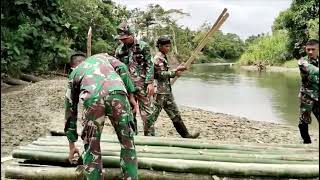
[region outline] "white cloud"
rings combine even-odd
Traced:
[[[223,32],[237,33],[240,37],[245,38],[253,34],[266,33],[271,31],[271,27],[276,16],[282,11],[286,9],[290,6],[291,0],[200,0],[196,1],[190,0],[114,0],[115,2],[126,6],[130,9],[137,8],[145,9],[148,4],[158,4],[167,9],[181,9],[185,12],[189,13],[192,16],[187,16],[179,20],[178,23],[189,27],[194,30],[200,27],[205,21],[214,22],[224,8],[228,8],[230,16],[222,27]]]

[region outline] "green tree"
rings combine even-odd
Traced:
[[[275,20],[273,27],[273,31],[284,29],[288,31],[289,41],[288,46],[288,50],[293,56],[298,57],[304,54],[303,46],[307,41],[308,39],[313,38],[319,39],[319,9],[319,0],[293,0],[293,1],[289,9],[280,13],[280,14]]]
[[[89,25],[93,30],[92,44],[94,52],[105,51],[112,53],[117,43],[114,39],[116,32],[116,27],[121,21],[129,16],[129,13],[124,6],[116,5],[111,1],[89,0],[91,1],[81,0],[77,1],[69,0],[14,0],[10,1],[5,1],[1,2],[1,68],[2,72],[12,75],[18,75],[22,72],[33,72],[37,71],[44,72],[50,69],[55,69],[63,67],[72,51],[86,51],[86,38]]]
[[[64,27],[61,19],[62,13],[60,7],[60,1],[58,0],[45,1],[39,0],[15,0],[11,1],[3,1],[1,4],[1,57],[1,69],[3,73],[18,74],[22,71],[30,72],[35,70],[44,71],[50,67],[52,68],[58,66],[61,61],[65,58],[72,40],[65,38]]]
[[[279,65],[286,61],[287,60],[289,55],[287,50],[288,42],[289,36],[288,38],[288,33],[284,30],[278,30],[280,31],[276,31],[271,35],[265,35],[261,36],[250,44],[247,49],[242,55],[240,59],[240,64],[249,65],[256,63],[262,63],[268,65]]]

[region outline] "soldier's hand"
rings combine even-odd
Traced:
[[[148,97],[152,97],[154,94],[154,87],[153,83],[150,83],[149,85],[148,83],[147,90]]]
[[[70,163],[73,164],[77,164],[79,157],[80,159],[80,154],[79,149],[75,147],[74,143],[69,143],[69,156],[68,158]]]
[[[132,111],[133,113],[137,113],[138,111],[138,103],[136,103],[133,107]]]
[[[178,71],[184,71],[188,68],[183,64],[180,64],[176,69]]]
[[[176,76],[180,77],[183,71],[176,71]]]
[[[134,97],[134,96],[131,92],[129,95],[129,101],[131,105],[133,113],[136,113],[137,112],[137,108],[138,104],[135,98]]]

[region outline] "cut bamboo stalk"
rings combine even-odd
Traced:
[[[226,143],[222,141],[216,141],[204,139],[193,139],[183,138],[165,137],[138,136],[134,136],[135,141],[153,140],[160,141],[176,141],[183,142],[198,143],[217,144],[223,144],[227,145],[232,143]],[[256,143],[249,143],[248,141],[245,145],[243,142],[232,142],[233,145],[251,146],[264,147],[269,147],[273,146],[277,147],[294,148],[298,148],[315,149],[319,149],[319,144],[284,144],[268,143],[264,144]],[[113,134],[103,134],[101,138],[104,139],[112,139],[117,140],[117,136]],[[61,137],[51,136],[47,136],[44,138],[53,139],[60,139]],[[57,133],[61,136],[61,132],[57,131],[53,133]]]
[[[274,177],[281,178],[279,177],[294,178],[311,178],[319,176],[319,168],[318,164],[314,165],[299,164],[268,164],[246,163],[215,162],[199,161],[191,160],[169,159],[149,158],[139,157],[138,162],[139,169],[148,169],[165,171],[204,174],[230,175],[239,176],[259,176]],[[55,162],[68,162],[68,152],[65,155],[53,153],[43,153],[37,152],[35,155],[27,151],[14,154],[14,157],[19,158],[31,157],[34,160],[39,160]],[[120,161],[120,157],[104,156],[103,155],[102,160],[105,167],[119,167]]]
[[[5,168],[5,177],[13,179],[22,179],[45,180],[78,180],[85,177],[80,175],[76,172],[76,168],[58,167],[51,166],[47,167],[26,167],[15,165]],[[138,174],[139,180],[182,180],[180,179],[189,180],[199,179],[204,180],[212,180],[211,175],[207,175],[187,173],[178,173],[170,172],[139,169]],[[120,169],[121,168],[104,168],[104,180],[117,180],[121,179],[122,175]]]
[[[194,142],[199,143],[221,144],[229,144],[231,143],[226,143],[222,141],[218,141],[203,139],[197,139],[181,138],[169,137],[149,136],[135,136],[134,139],[137,140],[146,140],[144,139],[151,140],[171,141]],[[308,144],[285,144],[271,143],[267,143],[263,144],[259,143],[246,142],[245,145],[263,147],[269,147],[273,146],[277,147],[296,148],[302,148],[313,149],[311,148],[319,149],[319,145],[318,143]],[[112,138],[117,139],[117,136],[113,134],[102,134],[102,139],[108,138]],[[57,134],[57,136],[60,136],[65,135],[64,132],[55,130],[51,130],[50,133],[53,134]],[[232,142],[232,144],[238,145],[242,145],[245,143],[241,142]],[[45,138],[58,138],[53,135],[52,136],[48,136]]]
[[[212,152],[205,150],[201,151],[197,151],[186,149],[158,149],[150,147],[136,147],[136,151],[139,155],[144,154],[158,154],[175,155],[179,159],[180,156],[192,156],[199,157],[197,156],[215,157],[238,158],[247,158],[270,159],[278,160],[293,161],[319,161],[318,154],[302,154],[304,155],[288,154],[281,155],[275,154],[240,154],[236,152],[229,152],[221,153]],[[34,146],[28,146],[24,147],[19,147],[20,150],[40,151],[47,152],[69,152],[68,147],[50,146],[52,147]],[[120,147],[102,147],[102,155],[107,155],[111,152],[120,152]],[[141,157],[146,157],[145,155]]]
[[[92,40],[92,29],[90,25],[87,35],[87,55],[86,53],[87,57],[90,57],[91,56],[91,52]]]
[[[246,150],[242,149],[209,149],[205,148],[201,149],[202,148],[194,149],[183,147],[173,146],[169,146],[170,148],[174,147],[177,148],[190,149],[196,151],[201,151],[205,149],[206,150],[209,152],[217,152],[215,153],[223,152],[221,153],[230,152],[235,152],[241,154],[246,154],[250,153],[255,154],[288,154],[289,152],[292,153],[301,155],[308,154],[315,154],[318,152],[316,151],[302,151],[304,150],[296,151],[292,151],[294,150],[289,151],[271,150],[259,150],[261,149],[257,150],[250,149]],[[56,146],[67,147],[69,143],[65,142],[61,142],[41,141],[36,141],[32,143],[32,145],[43,146]],[[112,143],[102,142],[101,145],[102,148],[110,146],[116,146],[120,147],[120,144],[116,143]],[[155,146],[141,145],[139,146],[156,147],[161,149],[165,149],[169,147],[164,146]],[[80,143],[76,143],[77,148],[78,147],[82,147],[84,145]]]
[[[274,147],[270,147],[266,146],[262,147],[258,146],[243,145],[225,144],[215,144],[190,142],[176,141],[168,141],[170,140],[165,141],[152,139],[135,139],[134,141],[136,145],[160,146],[179,147],[197,149],[227,149],[232,150],[253,151],[261,151],[259,150],[266,151],[270,150],[273,151],[282,151],[303,152],[319,152],[319,150],[314,148],[310,149],[306,148],[296,148]],[[63,144],[67,143],[69,142],[65,139],[57,138],[58,137],[50,138],[39,138],[37,142],[41,144],[43,142],[55,142]],[[118,139],[116,138],[110,137],[106,137],[101,139],[102,144],[103,143],[107,142],[108,143],[118,143]]]
[[[138,157],[144,157],[166,159],[181,159],[188,160],[209,161],[226,162],[249,163],[253,163],[276,164],[317,164],[320,162],[317,160],[304,159],[302,160],[290,160],[290,158],[284,159],[277,159],[271,158],[267,156],[258,156],[254,157],[254,156],[249,157],[251,156],[238,157],[240,156],[230,154],[226,156],[199,155],[191,154],[193,155],[187,154],[181,154],[149,153],[137,153]],[[69,152],[65,150],[39,150],[34,149],[30,148],[32,149],[21,149],[14,151],[14,156],[19,156],[19,153],[32,153],[30,154],[45,153],[66,154]],[[120,151],[102,151],[101,154],[103,156],[120,156]]]

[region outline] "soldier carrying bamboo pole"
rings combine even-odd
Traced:
[[[158,117],[163,107],[166,112],[172,121],[174,126],[179,134],[184,138],[196,138],[201,134],[198,132],[192,133],[190,134],[184,123],[182,119],[179,111],[174,99],[170,82],[170,78],[173,78],[180,75],[187,68],[183,65],[179,65],[176,69],[169,71],[169,65],[167,57],[167,53],[168,53],[171,47],[171,43],[170,39],[166,36],[161,36],[157,41],[157,47],[159,51],[156,54],[154,58],[155,78],[157,85],[155,97],[155,109],[154,116],[155,122]]]
[[[299,125],[298,125],[302,139],[304,144],[308,144],[312,142],[308,130],[308,126],[311,122],[311,113],[312,111],[319,123],[320,108],[319,97],[319,54],[319,44],[318,40],[312,39],[307,42],[305,50],[306,50],[307,56],[300,59],[298,61],[302,83],[301,82],[300,95],[299,93],[300,101],[300,110]]]

